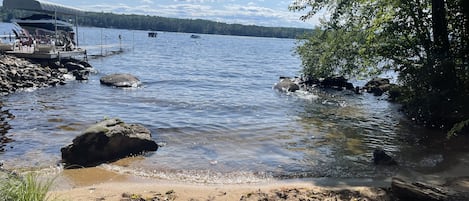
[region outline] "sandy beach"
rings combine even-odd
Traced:
[[[279,184],[281,183],[264,184],[226,185],[209,185],[187,184],[180,184],[162,181],[157,182],[146,183],[126,182],[112,182],[51,192],[52,197],[56,196],[60,199],[71,200],[125,200],[125,198],[142,198],[145,200],[262,200],[266,198],[269,200],[277,200],[283,198],[283,200],[295,200],[308,199],[324,200],[328,199],[335,200],[385,200],[385,192],[379,189],[366,187],[332,188],[325,188],[316,186],[312,184],[302,183]]]
[[[206,184],[179,182],[162,180],[151,178],[145,178],[122,174],[112,172],[99,167],[91,168],[68,170],[64,170],[56,180],[54,188],[50,193],[51,198],[57,198],[61,200],[76,200],[80,201],[101,200],[111,201],[132,200],[221,200],[229,201],[232,200],[389,200],[387,193],[382,188],[374,187],[370,187],[349,181],[321,182],[310,180],[290,180],[286,181],[272,180],[257,183],[235,184]]]

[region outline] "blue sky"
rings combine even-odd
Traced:
[[[292,12],[288,10],[288,5],[293,1],[258,0],[48,0],[46,1],[65,5],[82,9],[87,11],[108,12],[123,14],[139,14],[168,17],[196,19],[205,19],[222,22],[266,26],[294,27],[313,28],[318,22],[319,16],[304,22],[299,19],[301,13]]]

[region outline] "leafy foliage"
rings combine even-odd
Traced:
[[[469,99],[469,29],[468,2],[463,0],[447,1],[439,0],[338,0],[295,0],[289,8],[294,11],[311,10],[300,19],[306,20],[318,13],[326,10],[331,14],[328,20],[324,21],[314,35],[301,40],[296,52],[302,57],[304,74],[318,77],[342,75],[343,76],[360,76],[373,75],[388,70],[392,70],[396,72],[403,87],[404,96],[400,98],[407,114],[418,122],[428,126],[446,128],[469,117],[469,105],[463,101]]]
[[[468,120],[462,121],[454,125],[453,128],[448,131],[447,137],[450,138],[457,135],[458,133],[462,131],[466,128],[469,127],[469,118]]]

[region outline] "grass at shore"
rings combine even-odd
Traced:
[[[21,176],[14,174],[6,174],[0,173],[0,201],[13,201],[11,200],[19,201],[45,201],[58,200],[48,197],[47,195],[53,183],[53,179],[43,181],[39,179],[37,174],[29,173],[23,176]]]

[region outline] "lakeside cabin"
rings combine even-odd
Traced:
[[[35,13],[28,17],[11,20],[15,27],[13,30],[15,41],[11,43],[0,42],[0,50],[1,52],[23,58],[38,59],[52,60],[56,59],[81,57],[86,58],[86,50],[79,47],[78,36],[74,33],[78,33],[77,16],[83,15],[84,11],[66,6],[39,0],[3,0],[3,7],[10,9],[14,9],[32,11]],[[58,18],[57,14],[68,16],[75,16],[75,31],[74,25],[62,19]]]

